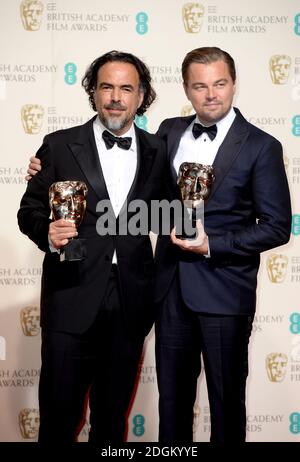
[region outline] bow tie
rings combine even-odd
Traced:
[[[129,150],[131,146],[132,141],[132,137],[117,137],[112,134],[106,130],[102,132],[102,137],[105,143],[107,149],[111,149],[114,145],[116,142],[118,146],[118,147],[127,150]]]
[[[217,128],[216,124],[212,125],[213,126],[206,127],[200,124],[196,123],[194,123],[192,130],[194,138],[196,139],[200,136],[205,132],[206,132],[210,139],[211,140],[213,140],[216,136],[217,132]]]

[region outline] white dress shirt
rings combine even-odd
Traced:
[[[227,115],[216,124],[217,128],[217,133],[215,138],[211,140],[206,132],[203,132],[196,140],[193,135],[192,130],[194,123],[199,123],[202,125],[206,125],[201,122],[197,116],[188,127],[181,138],[177,151],[174,158],[173,165],[178,176],[180,165],[184,162],[193,162],[205,165],[212,165],[217,154],[218,150],[230,128],[234,120],[236,115],[233,108],[231,108]],[[209,240],[208,241],[208,252],[204,257],[210,257]]]
[[[211,141],[206,131],[196,139],[193,137],[192,129],[195,122],[204,125],[197,116],[188,127],[181,138],[173,163],[176,173],[178,174],[180,165],[184,162],[194,162],[206,165],[212,165],[217,153],[217,152],[233,122],[236,115],[233,108],[231,108],[227,115],[217,123],[217,136]]]
[[[103,131],[107,130],[101,122],[98,116],[94,121],[93,126],[98,153],[107,189],[115,216],[117,217],[126,199],[133,182],[136,173],[137,163],[137,153],[136,140],[134,126],[132,125],[130,129],[121,136],[127,137],[128,136],[132,137],[132,143],[129,150],[120,149],[116,143],[111,149],[107,149],[102,136]]]
[[[128,136],[132,137],[132,143],[129,151],[118,147],[116,143],[114,145],[111,149],[107,149],[102,136],[103,130],[108,131],[97,116],[93,124],[94,134],[100,162],[106,186],[115,216],[118,216],[125,201],[133,183],[137,167],[137,147],[134,125],[125,133],[121,136]],[[117,262],[116,252],[114,252],[113,263]]]
[[[116,142],[112,148],[108,150],[102,137],[103,130],[107,130],[98,117],[97,117],[93,123],[93,127],[97,149],[101,165],[106,186],[115,216],[117,217],[126,199],[133,182],[136,173],[137,165],[137,149],[135,132],[133,124],[131,127],[123,136],[128,136],[132,137],[132,143],[129,151],[118,147]],[[60,252],[53,247],[49,238],[50,252]],[[116,251],[114,253],[112,262],[117,263]]]

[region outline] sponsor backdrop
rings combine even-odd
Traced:
[[[21,196],[26,186],[25,176],[29,155],[35,153],[46,133],[83,123],[94,115],[80,83],[88,64],[106,51],[118,49],[135,53],[150,66],[158,98],[147,114],[137,119],[137,125],[150,132],[155,132],[161,120],[167,117],[193,113],[183,92],[180,71],[181,62],[186,52],[201,45],[219,46],[230,52],[237,62],[238,84],[236,103],[248,120],[276,137],[282,142],[293,203],[293,221],[290,244],[263,255],[258,288],[258,306],[250,348],[250,366],[247,403],[248,407],[247,438],[248,442],[300,442],[300,243],[300,9],[299,0],[273,0],[241,2],[237,0],[205,0],[199,2],[142,0],[56,0],[11,0],[0,4],[0,88],[1,129],[0,145],[1,247],[0,281],[1,291],[0,316],[0,442],[36,441],[39,419],[37,393],[40,365],[39,299],[42,253],[17,229],[16,214]],[[146,343],[137,392],[129,419],[128,441],[157,441],[158,416],[157,407],[158,398],[154,354],[154,335],[151,331]],[[194,441],[209,441],[210,419],[204,374],[199,381],[199,395],[195,404]],[[88,417],[80,436],[80,441],[86,441],[88,433]],[[58,414],[56,432],[60,432],[60,418]]]

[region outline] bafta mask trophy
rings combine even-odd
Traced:
[[[203,223],[204,211],[204,202],[209,196],[211,191],[211,187],[215,177],[212,166],[203,165],[198,163],[185,162],[180,165],[177,183],[180,189],[181,197],[184,207],[183,231],[177,237],[184,239],[194,239],[196,236],[196,223],[197,219],[201,219]]]
[[[49,189],[49,201],[52,214],[54,220],[64,219],[73,222],[77,227],[81,224],[86,208],[86,203],[87,187],[85,183],[81,181],[60,181],[52,184]],[[73,238],[69,240],[68,244],[61,248],[60,253],[60,261],[73,261],[84,260],[86,253],[84,239]]]

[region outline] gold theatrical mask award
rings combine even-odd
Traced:
[[[52,184],[49,189],[49,201],[52,214],[54,220],[62,219],[73,222],[77,227],[81,224],[86,208],[86,197],[88,189],[85,183],[81,181],[60,181]],[[84,239],[73,238],[69,240],[68,244],[60,249],[60,261],[73,261],[84,260],[86,253]]]
[[[185,162],[180,165],[177,183],[179,187],[182,201],[184,206],[183,228],[181,233],[176,237],[192,239],[196,238],[196,221],[200,218],[204,226],[204,202],[210,195],[212,184],[215,178],[214,172],[212,166],[204,165],[197,163]]]

